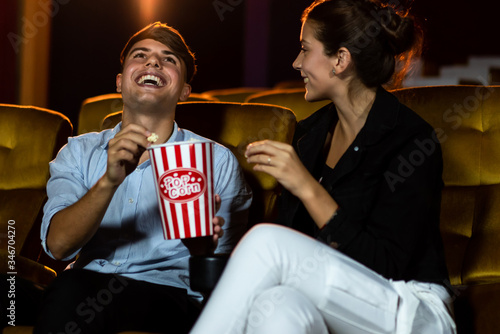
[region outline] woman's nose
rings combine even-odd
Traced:
[[[301,70],[302,62],[302,52],[300,52],[294,61],[292,65],[295,70]]]

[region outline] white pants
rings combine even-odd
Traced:
[[[191,333],[197,334],[250,333],[292,334],[297,333],[349,333],[456,333],[455,326],[451,313],[451,300],[445,288],[437,284],[388,280],[334,249],[298,232],[278,225],[260,224],[252,229],[237,246],[218,284]]]

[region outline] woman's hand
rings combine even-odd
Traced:
[[[276,178],[278,182],[293,194],[299,198],[307,197],[309,189],[317,182],[305,167],[300,160],[294,149],[291,145],[276,141],[266,140],[252,143],[248,145],[245,155],[248,163],[255,163],[254,170],[264,172]]]
[[[278,182],[294,195],[301,200],[308,212],[319,228],[322,228],[329,220],[338,208],[338,205],[330,195],[321,185],[309,172],[302,163],[292,146],[281,142],[266,140],[248,144],[246,155],[248,163],[255,163],[254,170],[261,171],[266,173],[276,178]]]

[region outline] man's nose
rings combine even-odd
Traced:
[[[146,66],[154,66],[156,68],[160,68],[160,64],[159,60],[155,57],[151,57],[148,59],[148,63],[147,61]]]

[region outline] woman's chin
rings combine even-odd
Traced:
[[[312,102],[313,95],[306,87],[306,93],[305,91],[304,99],[308,102]]]
[[[306,89],[306,92],[304,97],[307,102],[315,102],[323,100],[326,98],[320,97],[314,94]]]

